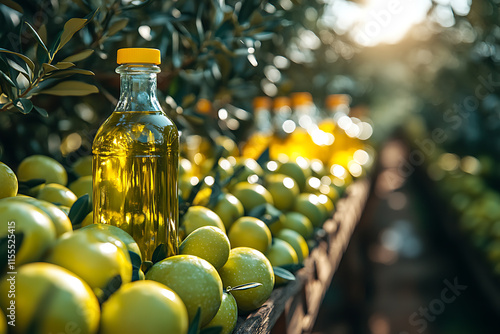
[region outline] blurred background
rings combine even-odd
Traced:
[[[162,50],[162,71],[158,78],[158,93],[164,109],[184,133],[198,133],[213,142],[212,129],[242,144],[250,136],[254,122],[252,100],[259,95],[274,98],[304,91],[310,92],[318,109],[324,111],[329,94],[349,94],[351,114],[370,124],[371,144],[375,149],[377,162],[369,174],[373,189],[361,221],[321,310],[314,333],[498,333],[500,256],[500,135],[500,74],[500,12],[498,0],[268,0],[168,0],[164,1],[96,0],[0,0],[0,159],[14,169],[24,157],[34,154],[50,155],[69,167],[82,156],[90,155],[92,140],[100,124],[111,114],[119,94],[119,79],[116,73],[116,50],[121,47],[153,47]],[[197,108],[199,99],[211,100],[211,127],[205,127],[207,114]]]

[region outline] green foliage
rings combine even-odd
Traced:
[[[492,87],[487,97],[477,99],[478,106],[463,119],[457,131],[444,121],[444,113],[474,96],[478,85],[490,76],[497,82],[498,50],[499,9],[494,1],[473,2],[471,12],[464,16],[454,13],[454,25],[446,28],[431,20],[422,22],[417,29],[427,31],[428,37],[419,39],[410,34],[399,45],[362,48],[351,39],[349,33],[340,36],[320,18],[327,12],[328,2],[320,0],[303,1],[291,0],[168,0],[162,1],[72,0],[15,2],[11,0],[0,0],[0,14],[5,23],[0,32],[0,159],[15,167],[23,157],[34,153],[49,154],[69,166],[79,156],[89,154],[96,128],[114,108],[119,92],[119,80],[114,71],[116,50],[123,47],[152,47],[160,49],[162,56],[161,72],[158,76],[159,97],[164,109],[180,129],[211,137],[214,129],[227,135],[241,138],[251,117],[243,110],[251,108],[250,99],[257,95],[286,95],[294,91],[311,91],[319,107],[330,93],[351,93],[356,103],[370,105],[379,129],[375,134],[382,137],[391,132],[392,125],[403,120],[408,110],[420,111],[429,128],[443,128],[448,131],[448,146],[470,152],[479,149],[486,153],[497,154],[500,144],[494,135],[498,130],[498,87]],[[215,111],[224,106],[230,120],[237,119],[240,129],[229,129],[226,121],[209,122],[193,110],[199,97],[213,101]],[[78,151],[67,139],[76,133],[80,138]],[[418,62],[421,53],[431,54],[432,64]],[[427,14],[432,18],[440,5],[436,1]],[[315,40],[316,46],[307,45],[307,38]]]
[[[79,198],[75,202],[71,207],[68,216],[70,219],[73,226],[77,226],[82,223],[85,218],[92,210],[90,202],[90,198],[87,193]]]
[[[134,252],[129,250],[129,255],[131,260],[132,266],[132,281],[135,281],[140,280],[140,276],[139,273],[142,263],[141,258],[138,254]]]
[[[5,110],[14,106],[13,101],[18,97],[28,98],[33,95],[42,93],[55,82],[39,87],[40,83],[58,74],[64,69],[74,66],[66,63],[84,60],[92,55],[94,49],[103,62],[91,63],[93,72],[108,73],[114,68],[114,64],[105,60],[113,59],[117,48],[125,46],[140,46],[157,47],[162,51],[163,63],[163,70],[169,77],[164,93],[172,96],[178,105],[189,107],[196,101],[187,97],[193,95],[213,99],[221,87],[228,89],[232,80],[247,76],[255,70],[248,59],[253,55],[263,39],[269,39],[280,24],[279,15],[267,13],[264,9],[264,3],[256,0],[226,3],[222,1],[144,1],[140,5],[126,6],[117,1],[97,1],[93,2],[77,1],[77,5],[61,0],[59,4],[59,12],[54,8],[45,14],[49,17],[64,18],[66,21],[62,29],[45,24],[38,27],[38,32],[29,22],[25,24],[36,42],[34,48],[41,48],[44,52],[35,51],[36,57],[32,59],[19,53],[12,53],[24,61],[18,71],[26,75],[30,85],[16,94],[17,82],[17,73],[2,73],[2,88],[9,84],[12,88],[3,91],[10,99],[1,107]],[[77,35],[79,40],[72,43],[68,50],[69,55],[60,62],[54,63],[56,54]],[[57,38],[50,46],[46,45],[47,30],[56,31]],[[87,74],[92,75],[90,71],[75,70],[64,75]],[[75,89],[69,87],[67,95],[76,95]],[[239,85],[238,89],[252,89],[250,83],[247,87]],[[87,94],[95,91],[82,88]],[[84,14],[85,18],[70,17]],[[25,10],[22,19],[29,15]],[[80,50],[83,45],[88,49]],[[14,49],[20,45],[13,45]]]
[[[152,262],[153,264],[159,262],[163,260],[167,257],[168,253],[168,249],[166,245],[162,243],[163,244],[158,245],[155,249],[152,256]]]
[[[122,276],[118,274],[110,279],[106,284],[104,288],[102,289],[98,295],[98,300],[100,305],[102,305],[105,301],[109,299],[109,297],[121,287],[123,282],[121,277]]]
[[[196,313],[192,321],[189,325],[188,332],[188,334],[198,334],[200,330],[200,325],[201,309],[199,306]]]
[[[253,282],[251,283],[247,283],[232,287],[229,286],[224,289],[225,292],[238,291],[246,290],[259,287],[260,286],[262,286],[262,284],[257,282]]]
[[[273,270],[275,275],[288,281],[293,281],[295,280],[295,276],[289,271],[286,269],[282,267],[273,267]]]
[[[80,96],[98,92],[97,88],[93,85],[76,81],[64,81],[64,78],[75,74],[94,75],[91,71],[74,68],[75,64],[66,60],[56,61],[57,54],[71,39],[74,35],[92,20],[97,11],[97,9],[85,18],[71,18],[65,24],[58,38],[48,47],[44,41],[47,33],[42,25],[37,32],[29,22],[24,22],[26,29],[34,38],[36,42],[33,47],[33,59],[24,54],[0,47],[0,68],[1,74],[0,85],[2,100],[0,104],[0,112],[11,109],[16,110],[24,114],[30,113],[33,108],[44,117],[48,116],[46,110],[40,107],[34,108],[34,104],[29,100],[36,94],[49,94],[63,96],[71,95]],[[85,59],[80,54],[69,58],[80,60]],[[85,55],[91,55],[88,51]],[[20,29],[23,29],[22,23]]]
[[[15,166],[22,157],[34,153],[49,154],[61,161],[61,154],[67,156],[65,137],[76,132],[82,139],[82,151],[76,155],[87,154],[97,125],[113,110],[119,88],[118,77],[114,72],[117,49],[123,47],[152,47],[160,49],[162,56],[161,72],[158,78],[159,96],[164,108],[181,128],[197,126],[200,121],[193,108],[198,98],[207,98],[213,101],[248,103],[250,97],[259,93],[258,83],[264,75],[254,63],[255,56],[264,43],[280,33],[285,22],[282,18],[285,9],[260,0],[238,1],[206,0],[150,1],[74,0],[61,0],[49,3],[39,0],[20,4],[4,0],[0,4],[0,13],[6,20],[5,28],[0,31],[0,124],[9,124],[8,128],[0,128],[0,157]],[[19,148],[14,152],[1,147],[14,138]],[[51,115],[44,121],[37,115],[22,116],[35,109],[42,116]],[[38,138],[53,133],[52,144]],[[67,158],[66,165],[76,160]],[[27,139],[25,133],[35,134]]]
[[[433,91],[427,81],[418,87],[420,92],[425,98],[422,108],[422,114],[430,131],[441,129],[445,132],[446,140],[444,145],[447,150],[463,155],[471,154],[476,156],[487,155],[497,158],[500,152],[500,116],[499,112],[500,100],[500,76],[498,72],[500,65],[500,59],[495,51],[500,47],[500,37],[498,33],[500,26],[500,13],[498,5],[495,1],[472,2],[471,12],[465,17],[455,16],[456,24],[434,37],[432,47],[437,58],[438,51],[445,56],[449,63],[439,68],[433,80]],[[456,36],[462,37],[457,40]]]

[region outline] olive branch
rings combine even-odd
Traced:
[[[22,113],[27,114],[34,109],[43,116],[48,116],[47,111],[40,107],[34,105],[29,99],[38,94],[46,94],[62,96],[82,96],[98,92],[98,88],[91,84],[74,80],[63,80],[76,74],[91,76],[95,74],[92,71],[76,68],[75,62],[86,59],[95,51],[91,49],[84,50],[56,62],[56,55],[71,39],[75,34],[89,23],[97,13],[98,8],[83,18],[71,18],[64,25],[63,29],[51,46],[47,48],[47,35],[46,28],[42,25],[37,31],[29,22],[24,22],[24,24],[37,41],[36,47],[37,62],[32,60],[24,54],[1,48],[0,65],[0,111],[5,111],[13,108]]]

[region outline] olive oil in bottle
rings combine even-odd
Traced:
[[[254,126],[251,134],[242,149],[242,156],[246,158],[251,158],[257,160],[260,156],[270,145],[273,135],[273,127],[271,115],[272,101],[269,97],[258,96],[254,98],[253,102],[254,122]]]
[[[160,70],[160,51],[155,49],[129,48],[118,50],[117,61],[120,66],[115,71],[120,74],[120,98],[115,110],[99,129],[93,143],[93,199],[94,223],[104,223],[119,227],[129,233],[139,245],[144,260],[151,260],[153,252],[158,245],[163,244],[167,246],[168,256],[178,254],[178,194],[177,190],[179,147],[179,137],[177,127],[163,112],[156,96],[156,75]]]

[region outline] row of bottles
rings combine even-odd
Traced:
[[[243,147],[241,154],[245,157],[256,159],[269,147],[270,159],[279,161],[294,160],[301,157],[311,160],[319,160],[333,172],[333,168],[339,175],[340,166],[354,176],[360,176],[362,165],[366,163],[367,145],[366,140],[372,135],[372,128],[370,124],[350,115],[350,96],[343,94],[336,94],[330,95],[326,98],[324,110],[317,108],[310,93],[300,92],[287,97],[278,97],[273,100],[267,97],[255,97],[254,102],[254,130]]]

